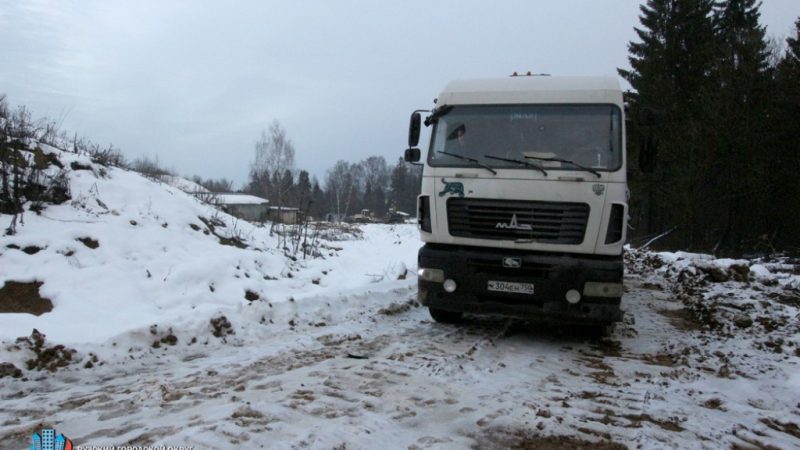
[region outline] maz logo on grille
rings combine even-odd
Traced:
[[[512,215],[511,222],[507,223],[498,222],[495,227],[497,229],[514,229],[519,230],[532,231],[532,226],[529,224],[518,224],[517,217],[515,213]]]

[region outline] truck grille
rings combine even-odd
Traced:
[[[447,202],[447,214],[449,231],[452,236],[461,237],[500,240],[532,239],[538,242],[559,244],[576,245],[583,242],[590,209],[587,204],[576,203],[459,198],[450,198]]]
[[[473,258],[468,258],[466,262],[470,273],[484,277],[505,277],[512,275],[517,278],[536,279],[548,279],[550,274],[554,272],[554,266],[550,264],[535,263],[526,261],[521,267],[512,269],[507,268],[503,266],[501,260],[492,260]]]

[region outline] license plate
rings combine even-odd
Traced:
[[[503,281],[488,281],[488,290],[496,292],[512,293],[534,295],[534,284],[530,283],[505,282]]]

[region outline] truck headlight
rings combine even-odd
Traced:
[[[612,298],[621,297],[623,294],[623,287],[622,283],[589,282],[584,283],[583,295],[587,297],[608,297]]]
[[[418,277],[425,281],[441,283],[444,282],[445,278],[443,270],[437,269],[420,268],[418,271]]]
[[[571,304],[576,304],[580,301],[581,297],[581,295],[578,291],[574,289],[570,289],[570,290],[566,292],[565,297],[567,301]]]

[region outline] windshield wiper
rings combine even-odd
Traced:
[[[526,154],[525,159],[531,159],[543,161],[549,161],[560,162],[570,164],[578,168],[589,172],[595,175],[599,178],[602,178],[601,174],[597,171],[593,169],[586,167],[572,161],[559,158],[547,158],[532,156],[527,156]]]
[[[426,127],[437,122],[439,118],[450,112],[453,108],[453,106],[447,105],[443,105],[434,109],[431,115],[425,118],[424,124]]]
[[[469,161],[475,164],[480,167],[488,170],[495,175],[498,173],[490,167],[482,163],[476,159],[444,151],[437,151],[437,153],[446,154],[444,155],[452,156],[464,160]]]
[[[497,157],[489,155],[484,155],[485,158],[503,161],[515,163],[536,169],[542,172],[547,177],[547,173],[542,166],[533,164],[523,160],[505,158],[501,157]]]

